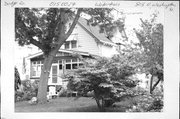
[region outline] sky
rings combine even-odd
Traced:
[[[140,28],[140,24],[141,24],[140,18],[142,18],[144,20],[148,20],[152,17],[152,13],[158,13],[157,22],[160,23],[164,24],[164,11],[160,9],[157,10],[153,9],[154,10],[143,8],[144,9],[137,8],[139,9],[133,8],[125,8],[121,9],[115,9],[118,10],[113,13],[116,14],[117,14],[115,18],[116,19],[117,19],[123,15],[121,15],[117,13],[121,12],[125,13],[125,30],[128,37],[129,41],[138,42],[138,39],[137,39],[135,34],[133,30],[133,28],[137,28],[136,29]],[[121,38],[121,36],[118,32],[115,37],[118,39],[119,38]]]

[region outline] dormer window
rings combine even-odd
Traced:
[[[65,49],[70,49],[77,48],[77,41],[75,40],[71,40],[73,41],[66,41],[65,44]]]
[[[66,41],[65,44],[65,49],[70,49],[70,41]]]
[[[71,47],[73,48],[77,48],[77,41],[73,40],[72,42],[71,40]]]

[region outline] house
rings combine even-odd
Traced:
[[[97,26],[92,26],[87,24],[87,20],[83,18],[79,18],[78,22],[74,29],[72,33],[64,44],[59,50],[53,62],[48,82],[49,92],[54,95],[60,85],[61,86],[66,87],[67,83],[67,81],[62,78],[62,74],[63,74],[67,71],[72,71],[70,70],[76,69],[80,66],[84,64],[83,63],[78,57],[79,54],[82,57],[91,58],[96,56],[105,57],[110,57],[117,53],[116,48],[116,44],[107,38],[105,36],[103,33],[99,33],[99,27]],[[26,75],[27,79],[34,80],[39,80],[42,66],[43,66],[43,54],[42,52],[38,52],[38,53],[30,55],[31,56],[26,57]]]

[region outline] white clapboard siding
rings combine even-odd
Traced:
[[[89,52],[91,54],[100,55],[99,52],[98,46],[96,42],[94,37],[93,37],[81,27],[82,26],[77,25],[78,37],[78,43],[77,41],[78,45],[78,50],[80,51]]]

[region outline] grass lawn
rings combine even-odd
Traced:
[[[46,104],[34,105],[27,104],[29,103],[27,101],[19,102],[15,103],[15,112],[99,112],[99,111],[96,104],[95,100],[91,98],[86,97],[82,97],[77,99],[72,97],[60,97],[60,98],[49,100],[51,101]],[[118,106],[107,108],[106,111],[109,112],[123,112],[125,111],[125,107],[124,107],[119,103],[120,104],[115,104]]]

